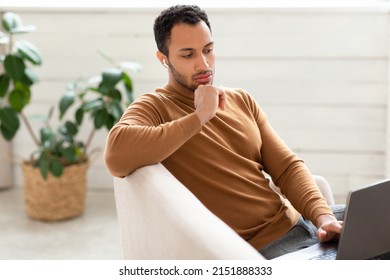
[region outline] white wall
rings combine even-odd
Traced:
[[[329,180],[338,201],[343,201],[348,190],[385,177],[390,161],[385,148],[389,147],[388,120],[388,29],[389,13],[383,9],[274,9],[210,9],[208,11],[212,26],[218,59],[216,73],[216,84],[247,89],[258,101],[267,113],[271,122],[287,144],[303,158],[314,173],[323,175]],[[18,13],[26,24],[35,24],[39,30],[26,37],[38,46],[44,59],[44,65],[36,70],[42,82],[35,87],[33,104],[29,108],[29,114],[45,111],[64,93],[66,84],[83,75],[88,76],[98,74],[100,70],[108,65],[95,51],[100,48],[111,54],[117,61],[130,60],[140,62],[144,68],[141,73],[133,75],[137,94],[149,92],[166,82],[166,71],[155,59],[155,45],[152,32],[153,21],[160,9],[77,10],[51,9],[47,10],[17,9]],[[90,188],[112,188],[112,180],[106,171],[100,154],[94,161],[89,173]],[[13,144],[13,152],[23,158],[32,151],[32,144],[23,128],[18,134]],[[100,132],[93,143],[103,149],[106,132]],[[14,165],[15,185],[21,185],[22,177],[20,169]]]
[[[3,188],[8,188],[12,186],[12,163],[11,158],[9,153],[10,147],[10,143],[1,138],[0,139],[0,190]]]

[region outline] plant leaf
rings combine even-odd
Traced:
[[[9,77],[5,74],[1,74],[3,75],[0,75],[0,96],[1,98],[5,96],[7,92],[9,87],[10,81]]]
[[[88,79],[86,81],[87,84],[93,84],[95,85],[101,83],[102,79],[103,78],[99,75],[100,76],[95,76]]]
[[[108,88],[116,87],[115,86],[122,78],[122,71],[116,68],[110,68],[112,69],[107,69],[102,72],[102,80],[100,86],[99,84],[99,88],[101,86]]]
[[[99,54],[110,63],[113,65],[115,65],[116,64],[114,60],[109,54],[104,51],[100,49],[97,50],[98,54]]]
[[[3,17],[2,24],[5,30],[11,33],[12,29],[23,26],[23,23],[20,17],[16,14],[12,12],[8,12],[3,15]]]
[[[29,85],[26,85],[25,83],[18,81],[14,81],[14,88],[17,89],[21,90],[23,93],[24,91],[25,97],[28,101],[28,102],[30,101],[31,93]]]
[[[80,108],[76,110],[75,117],[76,121],[78,125],[81,125],[84,117],[84,110],[81,108]]]
[[[2,24],[4,28],[7,32],[12,34],[29,33],[36,30],[36,27],[32,25],[23,25],[23,23],[20,17],[16,14],[12,12],[8,12],[4,14]]]
[[[41,143],[43,143],[47,141],[51,142],[51,141],[55,136],[54,132],[49,128],[45,127],[40,129],[40,133]]]
[[[123,113],[122,107],[120,103],[116,100],[112,100],[110,104],[109,103],[109,108],[110,114],[114,117],[115,121],[118,121],[122,115]]]
[[[59,159],[55,158],[52,158],[49,163],[49,167],[50,173],[56,177],[60,177],[62,175],[63,171],[63,167],[62,163]]]
[[[43,151],[39,159],[38,160],[40,172],[43,178],[46,180],[48,175],[48,160],[44,152]]]
[[[53,116],[54,108],[55,107],[51,106],[48,112],[46,120],[47,118],[48,121],[51,120],[52,116]]]
[[[61,153],[64,159],[69,163],[73,163],[77,161],[77,154],[73,146],[69,146],[64,149],[62,149],[62,153]]]
[[[133,90],[133,85],[132,81],[130,77],[127,73],[123,72],[122,74],[123,76],[123,80],[126,92],[127,101],[130,103],[132,103],[134,101]]]
[[[69,121],[66,121],[65,124],[66,129],[68,133],[69,134],[73,136],[77,134],[78,133],[78,129],[77,124],[76,126],[73,122]]]
[[[82,107],[83,107],[83,110],[87,111],[91,110],[93,111],[99,109],[104,108],[104,101],[101,99],[94,99],[96,100],[89,101],[85,103]]]
[[[109,116],[106,110],[104,108],[96,111],[94,115],[94,125],[96,129],[99,129],[105,125]]]
[[[2,134],[7,141],[11,140],[14,136],[19,128],[20,124],[20,122],[17,114],[16,111],[11,108],[7,107],[3,107],[5,108],[0,108],[0,129]]]
[[[114,126],[115,122],[115,120],[113,116],[109,114],[106,119],[105,125],[108,130],[109,130]]]
[[[122,62],[118,65],[122,68],[125,69],[130,70],[136,73],[140,72],[142,69],[142,68],[141,64],[134,62]]]
[[[16,131],[15,130],[11,130],[4,126],[3,127],[3,123],[0,123],[0,132],[2,136],[3,136],[5,140],[9,141],[12,140],[16,133]]]
[[[60,117],[61,120],[68,109],[74,103],[75,99],[75,92],[73,91],[68,91],[61,99],[59,103]]]
[[[25,65],[23,61],[20,57],[11,54],[6,56],[4,62],[4,67],[5,71],[11,79],[18,81],[22,81],[25,76]]]
[[[30,33],[36,30],[36,27],[32,25],[25,25],[27,26],[22,26],[14,28],[10,31],[11,34],[15,34]]]
[[[33,120],[34,122],[45,123],[43,122],[47,121],[47,116],[43,114],[32,114],[34,115],[29,115],[29,119]]]
[[[0,44],[8,44],[9,42],[9,37],[4,33],[0,31]]]
[[[31,69],[27,68],[25,70],[25,74],[22,80],[23,83],[30,86],[35,83],[39,81],[38,77],[36,75]]]
[[[15,111],[20,112],[24,107],[26,105],[29,103],[29,97],[28,93],[24,92],[23,90],[19,88],[14,88],[16,89],[12,90],[9,96],[8,100],[11,106]]]
[[[16,42],[15,46],[17,50],[21,57],[26,59],[35,65],[41,65],[42,61],[40,53],[37,47],[33,44],[29,42],[24,40],[19,40],[21,41]]]
[[[118,89],[114,88],[113,88],[107,92],[107,95],[113,99],[116,100],[121,101],[122,97],[121,93]]]

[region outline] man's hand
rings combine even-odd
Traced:
[[[195,113],[197,114],[202,124],[202,125],[208,122],[212,118],[214,117],[217,111],[218,107],[223,110],[225,109],[225,104],[226,100],[224,91],[219,87],[207,85],[201,85],[195,90],[194,95]]]
[[[325,242],[329,241],[333,239],[341,233],[342,226],[343,222],[342,221],[338,221],[333,215],[324,214],[317,217],[316,222],[317,228],[317,237],[320,241],[321,242]]]

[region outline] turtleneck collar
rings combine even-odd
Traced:
[[[161,88],[157,89],[159,92],[167,96],[169,96],[182,102],[193,107],[194,103],[194,92],[189,90],[182,87],[178,88],[173,86],[169,84],[167,84]]]

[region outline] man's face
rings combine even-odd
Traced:
[[[195,91],[199,85],[210,85],[213,83],[215,62],[215,57],[213,49],[214,45],[210,31],[207,25],[202,21],[195,25],[180,24],[176,25],[172,28],[170,39],[168,43],[169,57],[167,63],[170,69],[169,82],[174,85],[177,84],[191,91]]]

